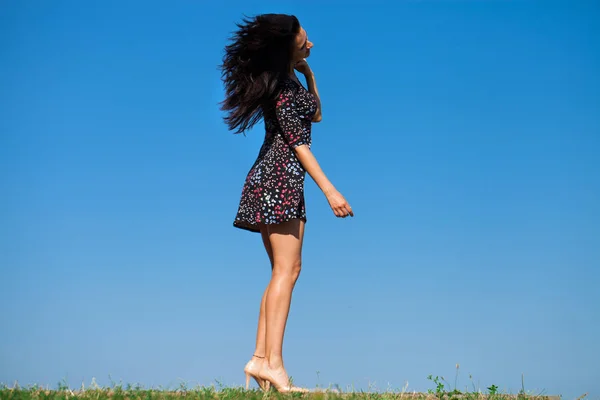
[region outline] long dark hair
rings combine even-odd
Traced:
[[[250,18],[245,16],[240,23],[235,23],[238,28],[230,39],[232,42],[226,46],[223,62],[220,66],[226,94],[225,99],[221,103],[220,109],[228,112],[224,119],[230,130],[241,133],[253,127],[263,116],[263,107],[273,101],[278,95],[280,90],[279,83],[282,78],[289,73],[294,41],[300,30],[300,24],[296,16],[281,14],[263,14]]]

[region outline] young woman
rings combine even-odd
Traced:
[[[266,14],[242,20],[226,48],[221,68],[226,94],[221,109],[228,112],[224,119],[230,129],[242,134],[262,118],[265,128],[265,138],[256,160],[246,176],[237,213],[233,223],[234,227],[260,233],[271,264],[272,275],[261,301],[254,355],[244,368],[247,389],[250,377],[254,378],[263,390],[268,390],[271,384],[280,392],[304,392],[308,389],[291,386],[283,361],[282,352],[283,338],[291,301],[292,292],[301,270],[301,253],[306,217],[304,193],[304,179],[307,171],[327,198],[335,216],[343,218],[354,215],[351,207],[324,174],[311,151],[311,123],[321,121],[321,105],[314,74],[306,61],[313,44],[295,16],[279,14]],[[295,70],[305,76],[307,89],[297,80]]]

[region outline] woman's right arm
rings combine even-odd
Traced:
[[[305,143],[294,148],[297,157],[301,164],[325,195],[334,213],[338,217],[354,216],[352,209],[344,197],[335,188],[325,175],[309,147]]]
[[[278,121],[282,130],[283,137],[294,152],[302,166],[308,173],[325,195],[334,213],[338,217],[354,216],[352,209],[346,200],[335,188],[327,178],[318,163],[307,143],[300,120],[297,114],[294,101],[295,95],[295,90],[288,86],[280,94],[277,100],[275,109]]]

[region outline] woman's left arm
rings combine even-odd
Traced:
[[[305,58],[297,63],[294,68],[304,76],[306,80],[308,90],[311,94],[315,96],[317,103],[317,111],[313,117],[312,122],[319,122],[322,120],[321,103],[316,84],[315,76],[307,62]]]
[[[308,90],[309,92],[314,95],[317,101],[317,111],[313,117],[312,122],[319,122],[322,120],[321,103],[317,88],[315,77],[313,72],[310,70],[304,75],[306,79]]]

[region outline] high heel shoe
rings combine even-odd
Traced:
[[[265,391],[268,391],[272,383],[276,390],[281,393],[298,392],[304,393],[310,392],[310,390],[303,388],[291,385],[283,367],[282,367],[275,371],[271,370],[268,366],[264,361],[262,367],[257,375],[265,381]]]
[[[265,391],[268,390],[268,387],[266,388],[264,379],[260,378],[258,374],[264,361],[264,357],[255,356],[248,362],[244,368],[244,372],[246,376],[246,390],[248,390],[250,377],[254,378],[254,379],[261,389]],[[263,361],[255,361],[254,357],[261,359]]]

